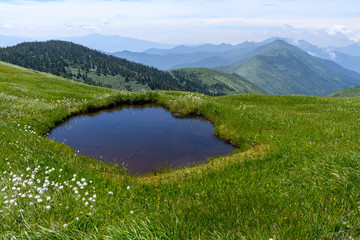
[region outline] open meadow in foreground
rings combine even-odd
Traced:
[[[49,239],[271,239],[360,239],[360,98],[335,98],[300,96],[273,96],[249,94],[220,97],[211,97],[195,93],[158,91],[133,93],[89,86],[0,62],[0,237],[4,239],[16,238]],[[129,102],[143,102],[148,101],[158,102],[175,113],[185,115],[203,114],[214,123],[216,134],[240,147],[228,156],[210,158],[206,164],[177,170],[139,177],[129,176],[124,170],[85,156],[78,156],[73,149],[65,145],[46,138],[47,131],[60,121],[72,115]]]

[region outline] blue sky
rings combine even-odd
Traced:
[[[237,43],[245,41],[260,41],[273,36],[289,37],[306,40],[319,45],[340,45],[360,41],[360,5],[359,0],[224,0],[217,1],[213,0],[110,0],[103,1],[95,0],[54,0],[50,1],[42,0],[33,1],[25,0],[6,0],[0,2],[0,35],[17,36],[32,38],[40,38],[78,36],[94,33],[132,37],[159,42],[179,44],[204,43]]]

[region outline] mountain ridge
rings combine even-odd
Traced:
[[[230,73],[234,72],[243,76],[257,85],[269,91],[274,94],[294,94],[317,95],[323,96],[345,88],[360,85],[360,74],[349,70],[345,69],[336,63],[328,60],[324,60],[310,55],[302,50],[281,40],[276,40],[269,44],[261,46],[251,53],[253,55],[251,59],[243,63],[215,68]]]
[[[176,77],[169,72],[162,71],[152,67],[147,66],[105,54],[74,43],[56,40],[44,42],[30,42],[19,44],[13,47],[3,48],[0,49],[0,60],[6,61],[20,66],[45,72],[83,82],[93,85],[98,85],[123,90],[135,91],[154,90],[176,90],[198,92],[210,95],[222,95],[246,92],[259,92],[257,88],[252,91],[247,90],[239,91],[239,88],[234,88],[222,81],[218,81],[217,84],[209,84],[196,78],[192,79],[181,74]],[[228,75],[227,79],[232,82],[233,76]],[[237,81],[244,81],[241,77]]]
[[[246,55],[257,48],[277,40],[282,40],[306,52],[311,55],[321,58],[334,61],[347,69],[360,73],[360,50],[357,51],[358,45],[354,44],[347,47],[319,47],[311,44],[303,40],[297,40],[278,37],[274,37],[260,42],[244,42],[236,45],[224,44],[217,45],[211,44],[207,44],[196,46],[188,46],[182,45],[169,49],[150,49],[143,52],[119,52],[111,53],[112,55],[125,58],[136,62],[159,68],[164,70],[181,68],[202,67],[209,67],[211,68],[226,65],[239,64],[252,58]],[[350,50],[354,50],[352,54],[348,54]],[[194,57],[190,58],[190,53]]]

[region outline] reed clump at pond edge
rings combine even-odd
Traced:
[[[194,239],[335,239],[356,238],[360,233],[359,219],[360,203],[359,195],[360,189],[359,114],[360,100],[356,98],[334,98],[299,96],[273,96],[246,94],[222,97],[213,97],[192,93],[163,91],[131,93],[90,86],[0,63],[0,223],[0,238],[57,238]],[[73,149],[63,144],[47,139],[43,135],[58,122],[74,114],[113,106],[117,104],[143,101],[154,101],[181,115],[202,114],[215,124],[215,133],[241,147],[228,156],[210,158],[206,164],[141,178],[130,176],[115,166],[108,165],[85,156],[77,156]]]

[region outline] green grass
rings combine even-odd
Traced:
[[[350,88],[344,89],[340,91],[333,93],[328,96],[333,97],[356,97],[360,96],[360,87],[352,87],[354,88]]]
[[[4,239],[16,238],[33,239],[247,239],[358,239],[360,234],[360,161],[359,140],[360,98],[326,98],[302,96],[272,96],[248,94],[213,98],[199,94],[179,92],[152,92],[130,93],[94,87],[0,63],[0,236]],[[175,113],[185,115],[200,114],[205,116],[215,124],[215,133],[241,147],[228,156],[211,158],[206,164],[150,176],[136,177],[127,175],[123,170],[84,156],[78,156],[72,148],[44,137],[48,129],[63,119],[72,115],[129,102],[157,101]],[[44,201],[38,203],[36,195]]]
[[[195,82],[200,82],[203,84],[207,85],[209,90],[220,93],[226,93],[222,95],[225,95],[244,93],[248,93],[269,94],[269,92],[264,89],[259,87],[248,80],[239,75],[234,73],[230,74],[220,71],[212,69],[204,68],[186,68],[182,69],[179,69],[168,71],[175,76],[181,76]]]

